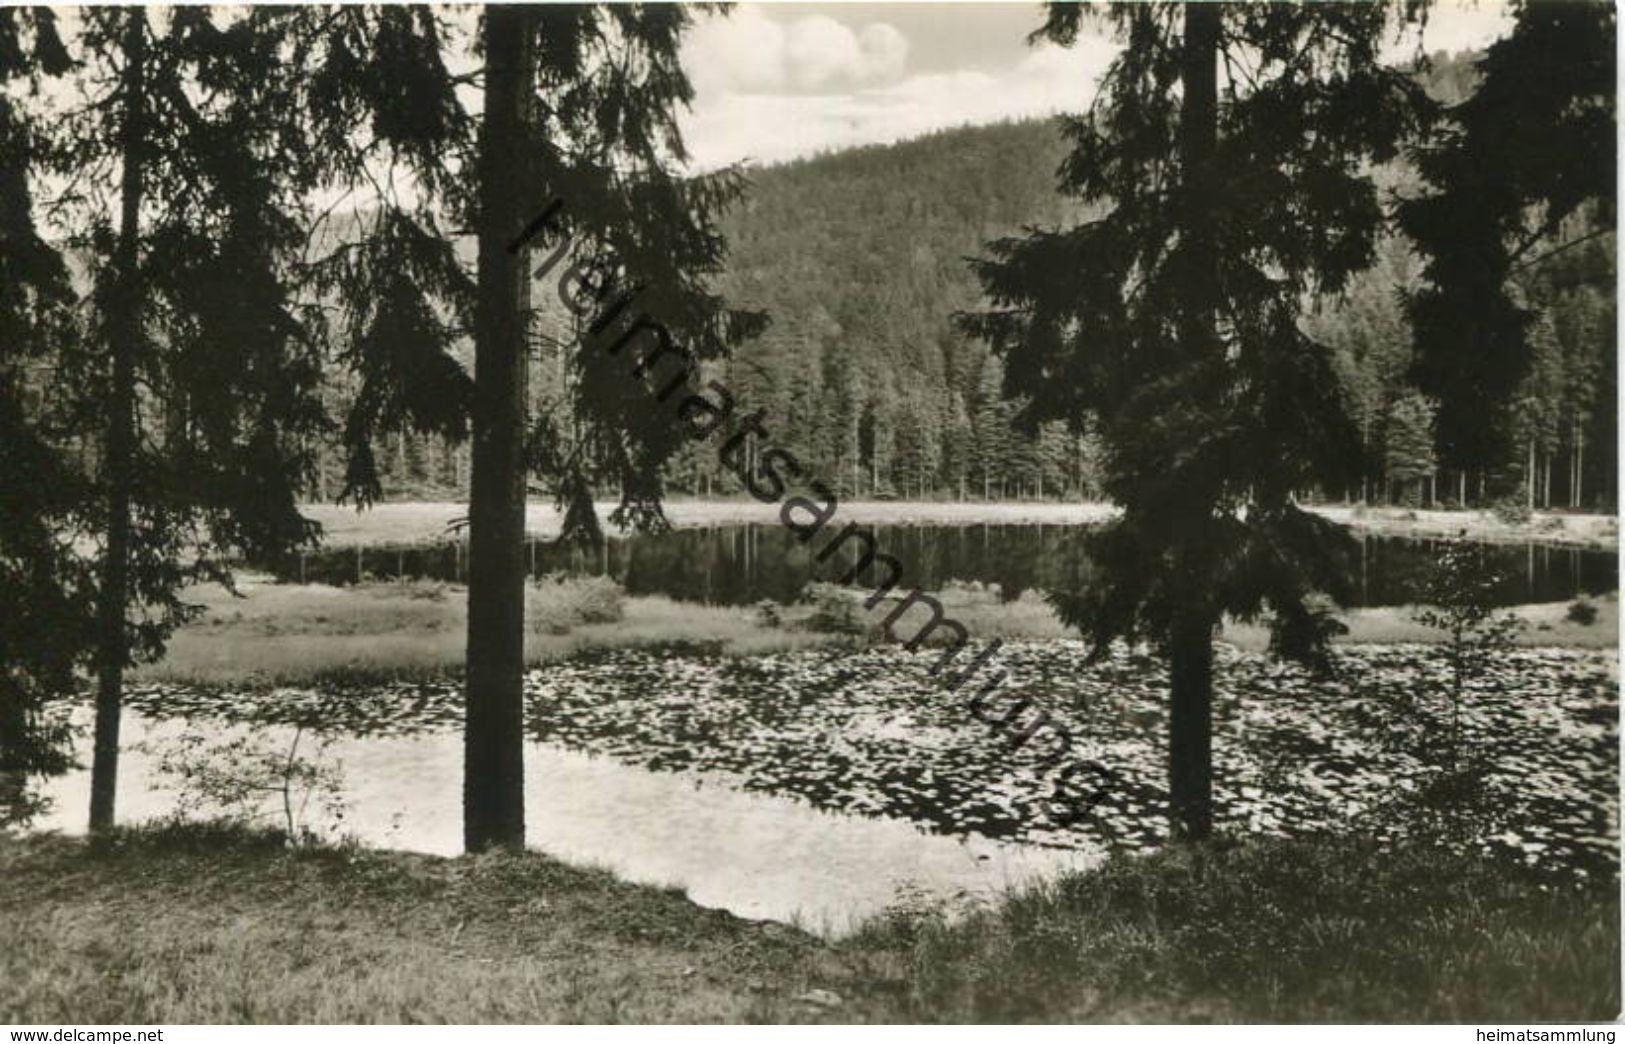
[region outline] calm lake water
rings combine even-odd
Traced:
[[[778,525],[742,524],[674,530],[660,535],[609,539],[596,551],[536,541],[528,547],[529,569],[535,575],[557,573],[611,575],[633,595],[659,594],[684,600],[737,605],[767,600],[793,602],[809,580],[836,579],[848,568],[838,557],[822,563],[786,529]],[[874,526],[880,547],[904,563],[906,584],[933,591],[952,581],[998,584],[1005,597],[1013,599],[1029,588],[1083,590],[1094,571],[1083,546],[1087,527],[1024,524]],[[1537,545],[1493,545],[1490,552],[1506,578],[1499,589],[1503,604],[1564,601],[1582,594],[1601,594],[1617,589],[1617,556],[1612,552]],[[284,559],[270,566],[281,579],[343,584],[365,576],[388,579],[410,577],[460,582],[466,578],[466,548],[460,541],[443,544],[327,550]],[[1350,562],[1355,606],[1407,605],[1442,545],[1436,541],[1366,538]],[[842,552],[857,547],[851,539]]]
[[[906,822],[825,812],[791,798],[745,792],[698,773],[657,773],[537,741],[526,749],[527,845],[579,866],[600,866],[631,882],[680,887],[699,905],[724,909],[744,917],[792,922],[819,934],[838,935],[911,893],[943,898],[991,897],[1006,888],[1098,861],[1098,854],[926,834]],[[462,740],[455,731],[398,736],[302,738],[303,755],[338,769],[344,806],[342,822],[326,821],[311,802],[308,822],[325,832],[347,834],[368,845],[450,856],[461,853]],[[126,709],[119,779],[119,819],[126,824],[161,818],[176,812],[177,796],[157,767],[160,753],[191,730],[218,745],[248,733],[274,750],[286,751],[294,735],[291,727],[148,718]],[[89,798],[89,772],[80,770],[44,783],[53,807],[32,825],[37,829],[81,834]],[[88,735],[88,707],[75,714]]]

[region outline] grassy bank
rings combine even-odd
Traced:
[[[935,908],[900,909],[846,940],[823,942],[782,926],[747,922],[695,906],[675,891],[623,884],[603,872],[575,869],[535,853],[450,860],[353,849],[286,849],[273,841],[215,828],[126,833],[104,852],[58,837],[0,842],[0,1023],[734,1021],[1521,1021],[1612,1018],[1619,1013],[1618,907],[1612,887],[1551,891],[1501,866],[1424,850],[1381,856],[1364,845],[1340,842],[1247,844],[1120,860],[949,921]]]
[[[1464,533],[1476,540],[1521,543],[1531,541],[1557,545],[1613,549],[1618,547],[1617,519],[1612,515],[1535,512],[1527,522],[1509,522],[1488,511],[1413,510],[1400,508],[1327,505],[1310,508],[1326,517],[1372,535],[1451,539]],[[1116,508],[1102,503],[1011,502],[868,501],[842,501],[835,525],[853,522],[869,525],[938,524],[942,525],[1011,524],[1075,525],[1102,522],[1114,516]],[[328,504],[305,505],[303,512],[323,525],[327,546],[431,542],[445,538],[450,524],[467,517],[467,504],[448,502],[394,502],[377,505],[364,512]],[[749,523],[778,524],[778,507],[747,499],[712,500],[676,498],[666,503],[666,513],[674,526],[687,527]],[[527,530],[535,537],[548,538],[558,535],[561,516],[549,503],[533,501],[528,507]],[[599,516],[607,518],[615,504],[599,503]]]
[[[1620,1012],[1618,883],[1552,892],[1501,865],[1418,847],[1384,855],[1365,842],[1329,839],[1313,842],[1263,842],[1168,851],[1140,859],[1128,858],[1016,895],[959,923],[903,917],[877,923],[851,943],[860,953],[885,955],[878,979],[903,987],[899,1001],[908,1017],[1005,1022],[1037,1017],[1060,1021],[1499,1022],[1615,1019]]]
[[[1594,619],[1584,623],[1569,616],[1572,603],[1561,602],[1523,605],[1509,609],[1525,624],[1514,640],[1518,646],[1538,648],[1616,649],[1618,644],[1619,630],[1617,594],[1585,599],[1597,611]],[[1349,610],[1338,615],[1348,628],[1348,633],[1334,640],[1339,644],[1382,644],[1433,643],[1439,641],[1441,632],[1418,623],[1410,607],[1375,607]],[[1268,630],[1263,625],[1231,622],[1225,625],[1221,638],[1249,651],[1262,651],[1268,648]]]
[[[204,606],[205,615],[176,634],[163,661],[138,669],[136,680],[231,684],[301,684],[324,680],[384,680],[461,669],[466,635],[466,588],[429,582],[384,582],[344,587],[272,584],[245,577],[239,598],[211,585],[193,590],[187,598]],[[736,655],[793,651],[846,639],[811,628],[815,605],[789,607],[772,621],[753,608],[696,605],[656,596],[622,599],[619,619],[571,619],[571,606],[549,601],[569,592],[534,591],[526,657],[536,665],[588,650],[688,643]],[[973,639],[1039,640],[1072,636],[1035,591],[1007,604],[985,591],[954,586],[940,594],[951,615],[963,624]],[[1617,640],[1617,597],[1593,599],[1598,615],[1591,624],[1566,620],[1567,603],[1518,607],[1528,626],[1518,640],[1523,645],[1613,649]],[[1355,609],[1344,615],[1351,631],[1342,641],[1380,644],[1435,641],[1436,633],[1413,622],[1405,608]],[[1251,652],[1266,648],[1269,636],[1263,627],[1231,623],[1221,637]],[[885,617],[884,609],[858,616],[873,623]]]
[[[137,681],[179,681],[203,684],[302,684],[329,680],[350,682],[414,677],[463,668],[466,639],[466,587],[430,582],[379,582],[339,588],[323,585],[281,585],[245,577],[238,598],[213,585],[189,591],[186,600],[204,606],[204,615],[176,633],[163,660],[134,671]],[[551,601],[558,591],[532,591],[526,647],[527,662],[537,665],[591,649],[693,643],[734,654],[795,650],[827,641],[827,636],[792,627],[767,625],[751,608],[694,605],[656,596],[621,600],[619,619],[571,619],[569,605]]]

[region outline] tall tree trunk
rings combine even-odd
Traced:
[[[124,103],[119,241],[117,245],[115,314],[110,316],[111,382],[107,412],[105,474],[108,518],[102,582],[98,607],[99,645],[98,682],[93,747],[89,828],[93,834],[105,833],[114,826],[124,671],[128,655],[126,615],[129,589],[134,442],[135,366],[141,332],[141,295],[139,265],[139,221],[144,189],[145,9],[132,7],[126,11],[123,46],[125,66],[122,72]]]
[[[1182,356],[1191,365],[1218,350],[1216,330],[1217,241],[1211,209],[1212,163],[1217,141],[1217,58],[1223,5],[1192,1],[1184,5],[1184,36],[1180,61],[1183,97],[1178,146],[1185,179],[1181,234],[1187,239],[1191,265],[1185,315],[1181,324]],[[1184,604],[1176,608],[1169,635],[1171,694],[1169,751],[1170,827],[1175,839],[1200,840],[1210,835],[1213,817],[1211,733],[1212,629],[1207,591],[1192,588],[1179,593]],[[1210,505],[1192,502],[1193,515],[1206,516]],[[1192,532],[1200,532],[1201,517],[1195,517]]]
[[[1169,645],[1171,694],[1169,751],[1170,827],[1176,839],[1199,840],[1210,836],[1213,821],[1211,718],[1213,656],[1211,624],[1202,613],[1191,613],[1174,623]]]
[[[537,187],[526,177],[535,59],[535,12],[529,7],[490,5],[485,10],[486,93],[479,144],[478,289],[475,328],[475,379],[470,517],[464,793],[465,847],[470,851],[523,844],[525,834],[523,772],[524,513],[525,491],[522,445],[525,400],[524,301],[528,287],[528,250],[508,248],[523,227],[525,201],[538,201]]]
[[[854,500],[861,495],[861,440],[859,427],[860,421],[858,410],[854,408],[851,426],[851,435],[853,487],[852,493]]]
[[[1578,509],[1584,507],[1583,490],[1584,441],[1584,430],[1580,420],[1576,417],[1575,428],[1575,475],[1573,493],[1573,506]]]
[[[1535,491],[1537,462],[1535,440],[1531,438],[1528,445],[1528,462],[1526,470],[1526,489],[1527,493],[1526,502],[1527,508],[1532,511],[1535,506]]]

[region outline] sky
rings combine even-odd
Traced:
[[[891,142],[943,128],[1082,110],[1090,103],[1095,82],[1115,55],[1116,45],[1104,36],[1084,34],[1072,48],[1025,44],[1025,37],[1044,21],[1038,3],[738,3],[728,16],[705,15],[686,41],[682,58],[696,89],[695,102],[682,123],[695,169],[709,169],[735,162],[774,163],[859,144]],[[1428,52],[1481,47],[1510,28],[1510,16],[1501,0],[1441,0],[1433,5],[1423,43]],[[1393,43],[1394,53],[1416,48],[1415,36]]]

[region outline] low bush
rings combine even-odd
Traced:
[[[1584,598],[1580,598],[1571,603],[1568,607],[1565,616],[1566,621],[1589,627],[1597,622],[1599,612],[1596,606]]]
[[[803,622],[803,627],[816,633],[857,635],[868,632],[871,623],[859,600],[851,590],[836,584],[814,583],[808,585],[803,594],[803,600],[812,603],[813,611]]]
[[[325,756],[326,741],[312,736],[305,752],[300,751],[305,729],[296,728],[284,745],[261,733],[245,732],[228,739],[214,739],[209,732],[190,727],[178,738],[149,747],[148,752],[157,755],[157,787],[176,791],[175,820],[213,819],[254,830],[275,823],[289,843],[313,844],[341,825],[344,818],[343,779],[340,767]]]
[[[783,607],[771,599],[762,599],[756,603],[753,609],[753,619],[758,625],[768,628],[778,628],[784,625]]]
[[[1505,498],[1492,505],[1491,510],[1495,518],[1504,524],[1512,526],[1518,526],[1530,524],[1534,514],[1525,500],[1517,498]]]
[[[623,589],[612,579],[600,576],[574,577],[554,574],[532,582],[527,590],[527,619],[533,632],[539,634],[562,635],[581,625],[619,622],[623,618],[625,597]]]

